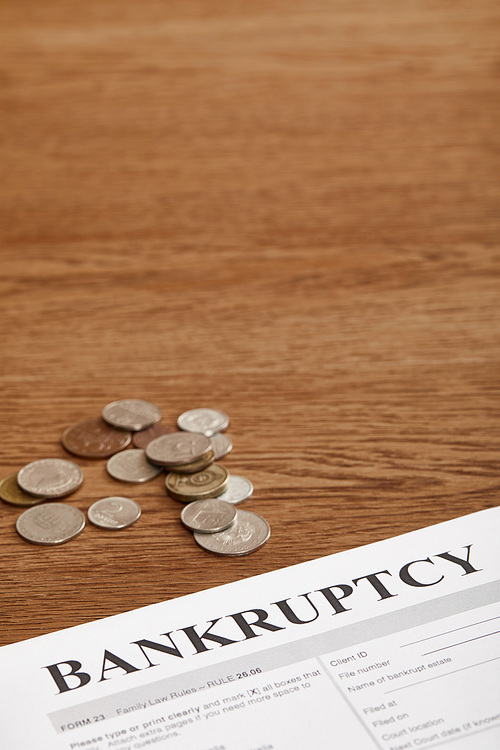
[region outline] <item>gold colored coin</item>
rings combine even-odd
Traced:
[[[190,502],[194,500],[216,497],[222,493],[226,488],[229,482],[229,473],[225,467],[220,464],[213,464],[208,468],[193,474],[189,474],[169,473],[166,478],[166,486],[168,494],[175,499],[185,502]]]
[[[17,482],[17,474],[13,474],[6,477],[0,481],[0,498],[11,505],[26,507],[33,506],[43,502],[47,498],[41,497],[36,497],[25,492],[20,488]]]

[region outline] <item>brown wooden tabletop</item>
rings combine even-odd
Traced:
[[[121,493],[142,505],[142,519],[122,532],[104,531],[89,524],[77,538],[61,546],[36,546],[21,539],[13,525],[23,509],[0,503],[2,645],[369,543],[498,504],[500,492],[499,363],[500,348],[499,7],[494,0],[348,3],[343,1],[133,0],[7,2],[3,7],[0,33],[2,178],[0,182],[2,251],[0,280],[2,477],[41,457],[68,457],[59,440],[66,426],[99,415],[108,401],[137,397],[155,403],[170,426],[185,409],[208,405],[228,413],[234,449],[223,461],[229,471],[250,478],[256,491],[243,507],[263,515],[273,528],[269,543],[248,557],[221,558],[201,550],[179,520],[182,504],[166,496],[163,475],[144,485],[120,484],[106,474],[106,461],[75,458],[85,474],[83,486],[64,501],[85,511],[98,498]]]

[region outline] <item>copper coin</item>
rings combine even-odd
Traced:
[[[87,458],[105,458],[111,456],[127,447],[130,443],[132,438],[131,433],[126,431],[117,429],[109,425],[102,418],[96,418],[83,421],[69,427],[65,430],[61,438],[61,442],[66,450],[75,455]]]
[[[148,444],[154,439],[163,435],[178,431],[175,427],[171,427],[162,423],[156,423],[148,428],[134,433],[132,439],[133,445],[137,448],[145,449]]]

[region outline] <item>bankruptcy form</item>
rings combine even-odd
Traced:
[[[409,750],[449,746],[451,750],[498,750],[500,746],[500,603],[499,562],[500,508],[494,508],[362,547],[0,648],[1,720],[2,745],[10,750],[107,750],[113,748],[125,750],[302,750],[307,746],[320,750],[347,746],[362,750]]]

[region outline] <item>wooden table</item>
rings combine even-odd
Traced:
[[[223,464],[254,482],[255,493],[244,507],[263,515],[273,527],[270,542],[247,558],[220,558],[202,551],[179,522],[181,504],[167,497],[162,476],[145,485],[120,485],[107,475],[104,461],[75,459],[84,470],[85,484],[65,501],[85,511],[99,497],[125,493],[143,506],[141,521],[123,532],[105,532],[89,524],[78,538],[56,548],[30,545],[13,528],[21,509],[1,503],[2,645],[375,541],[495,505],[499,496],[499,182],[498,4],[492,0],[444,2],[366,2],[169,0],[10,3],[4,5],[0,36],[2,91],[1,142],[3,173],[1,183],[2,477],[42,457],[69,457],[59,442],[64,427],[99,414],[106,403],[126,396],[155,402],[170,425],[186,409],[208,405],[228,412],[234,448]]]

